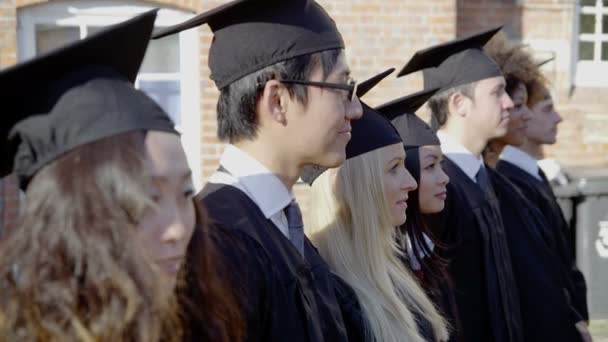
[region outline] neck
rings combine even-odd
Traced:
[[[525,143],[521,146],[518,147],[534,158],[538,160],[544,158],[544,155],[541,144],[539,144],[529,139],[527,139]]]
[[[486,164],[493,168],[495,168],[498,161],[500,155],[504,149],[506,145],[505,143],[496,139],[489,142],[485,149],[483,153],[483,157]]]
[[[476,134],[472,134],[462,127],[458,127],[454,125],[447,124],[443,129],[450,137],[470,151],[474,156],[479,157],[487,144],[486,140],[481,138]]]
[[[283,155],[280,150],[276,148],[276,144],[268,144],[260,139],[253,141],[241,141],[237,143],[234,143],[234,145],[254,158],[267,168],[272,173],[279,178],[290,192],[299,178],[302,170],[297,161]]]

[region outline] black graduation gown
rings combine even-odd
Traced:
[[[198,200],[202,201],[208,212],[211,237],[226,266],[228,279],[232,280],[237,295],[242,305],[248,341],[347,341],[348,337],[344,325],[341,310],[335,295],[333,277],[327,265],[307,238],[304,244],[304,259],[290,242],[270,220],[266,219],[259,207],[243,192],[237,188],[229,185],[208,183],[199,195]]]
[[[517,287],[514,279],[510,255],[502,222],[498,201],[492,192],[484,193],[449,157],[444,160],[443,168],[450,178],[450,182],[447,186],[447,196],[445,208],[441,213],[429,216],[429,227],[442,242],[449,247],[440,254],[449,261],[447,270],[451,278],[459,323],[458,339],[464,341],[475,341],[518,342],[523,340],[523,335]],[[447,317],[453,321],[454,317]]]
[[[555,262],[556,257],[548,247],[554,243],[546,237],[547,225],[543,216],[534,205],[527,200],[523,195],[507,178],[492,170],[487,170],[496,194],[500,201],[500,205],[512,262],[513,269],[519,293],[525,341],[550,341],[555,342],[580,341],[581,337],[575,328],[559,264]]]
[[[355,292],[348,284],[337,275],[333,275],[335,276],[336,295],[343,314],[344,321],[349,337],[349,341],[354,342],[372,342],[377,341],[370,335],[369,328],[369,323],[365,315],[362,310]],[[430,322],[417,314],[414,315],[420,335],[428,342],[435,342],[433,328]]]
[[[372,340],[369,330],[369,324],[366,317],[361,308],[356,294],[352,288],[342,279],[338,275],[334,274],[335,283],[335,291],[338,302],[342,312],[343,319],[348,335],[350,342],[371,342]]]
[[[560,260],[561,266],[561,270],[567,280],[568,292],[570,296],[573,309],[573,314],[577,316],[577,320],[589,320],[586,296],[587,289],[585,279],[582,273],[576,266],[571,238],[571,234],[569,226],[557,201],[550,185],[546,182],[539,180],[517,166],[501,159],[497,164],[496,170],[508,178],[523,194],[531,203],[535,205],[544,216],[548,225],[548,230],[547,234],[551,236],[554,243],[551,247]]]

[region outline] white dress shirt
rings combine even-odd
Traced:
[[[537,179],[543,181],[539,173],[539,167],[536,159],[535,159],[527,153],[522,150],[512,146],[506,145],[499,157],[499,159],[510,163],[516,166],[525,171]]]
[[[288,190],[278,177],[273,174],[262,164],[257,160],[245,152],[233,145],[227,145],[220,160],[220,164],[228,172],[216,171],[209,179],[209,183],[224,184],[235,186],[249,196],[252,201],[259,207],[267,219],[270,219],[289,240],[289,231],[287,219],[283,210],[295,199],[293,193]]]
[[[480,168],[484,166],[483,160],[481,156],[476,156],[461,144],[440,129],[437,134],[441,144],[442,153],[452,161],[474,182],[476,182],[476,176]]]
[[[422,246],[417,245],[418,253],[415,254],[412,242],[408,235],[406,238],[406,248],[410,262],[410,265],[413,270],[416,271],[420,270],[422,267],[419,261],[429,256],[425,251]],[[423,232],[424,241],[431,252],[434,250],[434,245],[430,238],[425,234]]]

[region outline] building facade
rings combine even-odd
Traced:
[[[399,68],[419,49],[503,24],[509,36],[529,45],[538,60],[555,59],[542,67],[551,81],[558,108],[565,120],[559,127],[558,144],[546,150],[546,155],[558,159],[563,165],[593,168],[608,166],[608,67],[608,0],[318,0],[335,19],[346,41],[348,59],[355,77],[360,80],[391,67]],[[161,40],[152,42],[136,85],[152,96],[170,113],[182,135],[188,158],[195,175],[195,183],[200,187],[217,166],[224,145],[216,139],[215,104],[219,93],[209,78],[207,54],[212,35],[207,26]],[[0,69],[37,55],[66,42],[87,36],[102,27],[125,19],[155,7],[161,7],[157,27],[168,26],[226,2],[217,0],[102,1],[98,0],[54,1],[40,0],[0,0]],[[421,89],[422,83],[419,74],[398,79],[390,77],[364,98],[372,105]],[[14,178],[9,176],[0,182],[0,235],[13,224],[19,209],[20,196]],[[297,185],[296,194],[306,209],[306,185]]]

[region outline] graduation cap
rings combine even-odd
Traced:
[[[400,135],[406,148],[418,147],[429,145],[440,145],[439,139],[429,125],[415,114],[418,109],[431,97],[439,90],[437,89],[425,90],[393,100],[375,108],[375,110],[389,119]]]
[[[235,0],[203,13],[189,20],[158,32],[152,37],[156,39],[208,23],[214,35],[209,52],[209,65],[211,72],[211,78],[215,81],[217,88],[221,89],[238,79],[269,66],[298,56],[310,54],[332,49],[344,49],[344,43],[335,23],[322,7],[313,0]]]
[[[396,77],[400,77],[423,69],[424,89],[430,89],[439,88],[439,92],[481,80],[502,75],[499,66],[483,51],[483,47],[503,26],[496,28],[464,38],[448,42],[418,51],[403,68]]]
[[[351,121],[351,139],[346,147],[346,160],[380,148],[402,142],[402,140],[398,132],[389,120],[366,104],[362,102],[363,112],[361,119]],[[361,83],[357,90],[357,96],[362,97],[383,79],[393,72],[395,69],[390,69]],[[327,170],[327,168],[315,165],[305,166],[301,178],[305,182],[311,185],[317,177]]]
[[[0,71],[0,92],[4,95],[0,129],[0,177],[13,172],[18,176],[21,189],[25,190],[30,180],[38,170],[76,147],[107,137],[135,130],[156,130],[177,133],[172,122],[165,112],[149,97],[134,88],[133,83],[145,54],[156,16],[156,9],[99,32],[83,40],[78,41],[7,69]]]

